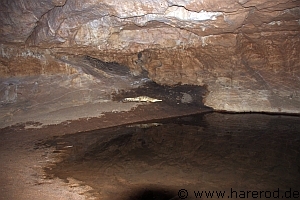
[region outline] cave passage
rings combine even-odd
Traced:
[[[0,200],[42,200],[64,199],[138,200],[221,199],[300,199],[300,19],[300,0],[124,0],[0,0]]]

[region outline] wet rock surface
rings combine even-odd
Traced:
[[[194,191],[225,191],[224,199],[239,198],[243,198],[243,191],[279,191],[280,197],[284,198],[285,192],[290,190],[299,192],[300,188],[299,129],[299,116],[289,116],[254,114],[233,114],[208,113],[199,115],[194,115],[176,118],[143,122],[136,124],[130,124],[111,128],[56,137],[52,139],[36,142],[36,149],[53,149],[53,154],[62,159],[60,161],[45,168],[48,180],[58,177],[68,182],[74,179],[80,181],[80,185],[74,186],[70,183],[71,188],[86,185],[93,187],[87,194],[96,196],[101,199],[145,199],[158,198],[165,199],[178,199],[178,190],[185,189],[189,193],[188,199],[195,199]],[[259,199],[269,199],[269,193],[263,192]],[[232,189],[238,193],[231,193]],[[180,191],[183,196],[185,191]],[[211,199],[217,199],[216,195]]]
[[[119,109],[118,111],[110,112],[105,112],[100,117],[86,118],[65,121],[58,124],[48,123],[54,119],[53,114],[47,124],[30,121],[0,129],[0,159],[1,163],[0,176],[1,199],[12,199],[19,200],[28,199],[37,200],[44,199],[48,200],[59,199],[95,199],[94,192],[89,192],[92,188],[77,180],[72,178],[68,178],[68,183],[64,182],[60,179],[45,179],[46,176],[43,171],[43,167],[48,166],[60,161],[60,159],[55,152],[60,152],[51,148],[37,148],[36,144],[53,137],[111,127],[131,123],[133,127],[137,126],[133,123],[141,122],[147,120],[159,119],[203,112],[211,111],[211,109],[191,106],[182,106],[178,105],[175,109],[167,104],[151,104],[145,103],[132,110],[132,103],[121,104],[117,102],[109,107],[105,104],[97,104],[94,108],[91,103],[84,106],[73,107],[69,110],[64,109],[58,116],[66,116],[70,118],[71,109],[76,119],[79,116],[77,111],[87,110],[89,114],[93,111],[99,109]],[[159,188],[152,188],[157,196],[160,192],[166,191]],[[134,196],[138,194],[142,195],[143,189],[134,192]],[[146,123],[137,127],[150,127]],[[129,107],[129,111],[125,111],[127,106]],[[43,118],[40,115],[39,119]]]

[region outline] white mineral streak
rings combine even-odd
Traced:
[[[205,36],[201,37],[202,47],[206,46],[207,44],[208,46],[207,40],[208,38],[213,37],[215,36],[212,35],[208,35],[210,36]]]
[[[273,25],[277,24],[278,26],[281,25],[281,21],[273,21],[267,24],[269,25]]]
[[[196,12],[190,11],[184,8],[185,7],[171,6],[166,10],[165,15],[167,17],[173,17],[179,20],[189,21],[194,20],[198,21],[211,20],[216,20],[216,17],[222,15],[222,12],[208,12],[204,11]]]
[[[208,12],[203,10],[199,12],[195,12],[191,11],[188,10],[183,7],[176,6],[172,6],[167,8],[165,12],[160,14],[154,13],[146,14],[142,16],[138,17],[137,16],[134,20],[137,25],[143,26],[148,22],[153,21],[157,21],[169,24],[175,23],[179,25],[180,27],[180,21],[184,21],[187,22],[187,21],[192,24],[198,24],[196,23],[200,21],[200,22],[210,20],[214,20],[218,19],[216,17],[224,14],[221,12]]]

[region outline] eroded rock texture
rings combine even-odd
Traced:
[[[5,0],[0,3],[1,10],[0,27],[1,54],[0,61],[0,72],[2,76],[10,76],[63,73],[73,71],[72,66],[66,66],[64,62],[71,55],[86,55],[97,58],[106,62],[116,62],[129,67],[134,75],[138,75],[144,70],[148,72],[149,78],[160,84],[172,85],[179,84],[207,85],[210,92],[206,97],[205,104],[218,110],[237,111],[260,111],[300,113],[300,0],[294,0],[141,0],[121,1],[113,0]]]

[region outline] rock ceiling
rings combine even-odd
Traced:
[[[300,0],[133,0],[129,1],[103,0],[5,0],[0,2],[0,40],[1,44],[0,71],[0,76],[15,76],[54,73],[62,73],[65,69],[61,59],[66,59],[70,56],[79,55],[87,55],[106,62],[115,62],[128,66],[134,75],[138,75],[144,70],[148,72],[149,78],[160,84],[172,85],[179,84],[206,85],[210,93],[205,98],[205,104],[218,110],[241,111],[256,111],[300,113]]]

